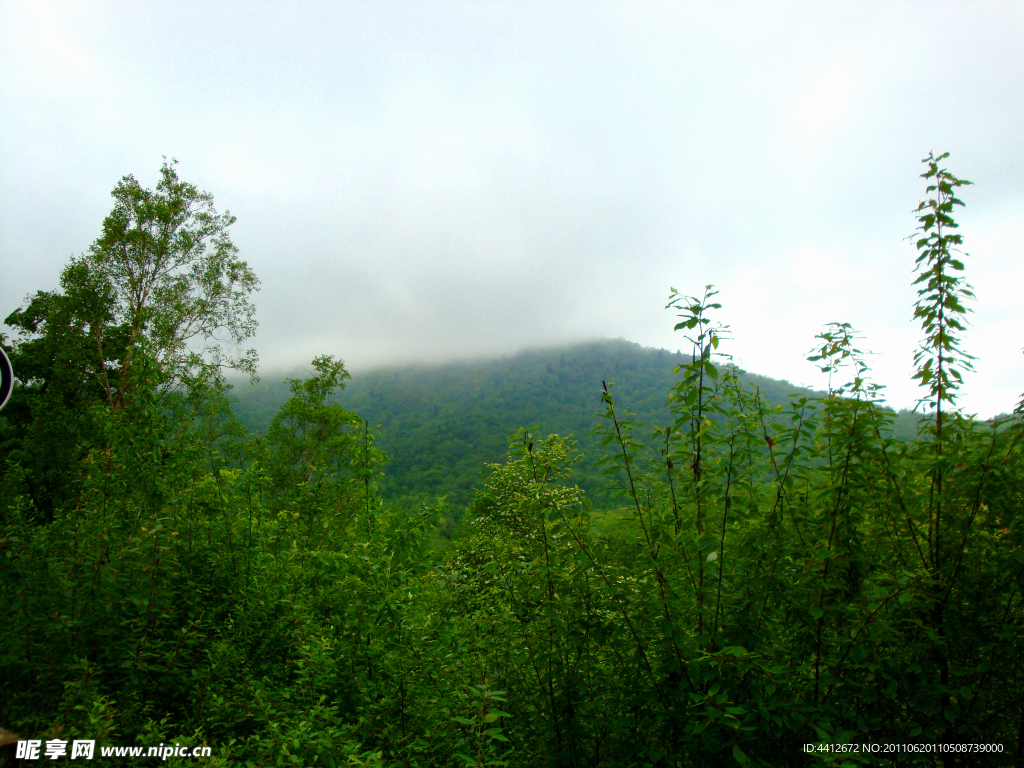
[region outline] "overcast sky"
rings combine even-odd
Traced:
[[[823,380],[805,356],[828,321],[851,322],[873,352],[874,375],[897,408],[913,405],[912,355],[921,333],[912,321],[915,206],[924,196],[922,157],[949,150],[949,170],[974,182],[957,217],[965,240],[967,277],[978,297],[963,346],[979,358],[965,385],[965,410],[987,416],[1012,409],[1024,387],[1024,248],[1024,2],[771,2],[732,3],[464,2],[57,2],[0,0],[0,319],[38,289],[54,289],[69,256],[88,250],[112,204],[109,193],[126,173],[154,187],[163,156],[178,158],[181,178],[213,193],[218,208],[237,215],[231,237],[260,279],[257,346],[265,373],[335,353],[354,371],[385,363],[502,355],[525,347],[618,336],[649,346],[688,350],[665,306],[671,286],[693,294],[714,283],[734,337],[720,348],[750,371],[817,387]]]

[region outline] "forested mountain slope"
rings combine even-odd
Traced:
[[[379,433],[378,445],[390,456],[382,486],[388,498],[427,501],[443,494],[454,511],[469,503],[486,465],[505,459],[508,436],[521,427],[537,427],[540,434],[554,433],[575,438],[583,455],[573,478],[596,503],[611,501],[596,460],[603,454],[600,435],[592,434],[602,410],[600,394],[603,380],[613,386],[619,403],[650,429],[670,424],[666,400],[677,366],[690,362],[690,355],[649,348],[621,339],[607,339],[554,348],[527,350],[501,359],[384,369],[354,375],[337,401],[363,418]],[[268,377],[257,386],[241,383],[235,386],[236,413],[250,431],[265,432],[278,408],[290,396],[285,378]],[[811,391],[786,382],[744,372],[743,379],[758,390],[764,402],[779,406],[791,395],[813,395]],[[908,412],[899,415],[894,430],[897,437],[910,438],[914,433],[914,416]]]

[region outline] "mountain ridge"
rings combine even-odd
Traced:
[[[397,500],[429,501],[443,494],[451,505],[463,508],[472,501],[474,490],[488,464],[501,462],[506,454],[508,437],[521,428],[536,428],[538,434],[571,435],[578,443],[584,458],[577,464],[576,481],[595,501],[610,502],[597,491],[606,485],[595,462],[604,452],[593,430],[600,420],[602,380],[614,389],[617,406],[645,425],[672,423],[667,405],[676,367],[691,361],[690,355],[647,347],[621,338],[579,342],[563,346],[526,349],[498,358],[383,367],[355,374],[334,400],[366,420],[378,435],[376,444],[391,457],[382,482],[386,497]],[[252,431],[264,432],[289,393],[284,375],[251,388],[235,387],[237,417]],[[742,370],[742,377],[771,405],[784,403],[790,395],[820,396],[825,394]],[[908,429],[905,416],[897,419],[897,436],[913,436],[913,416]]]

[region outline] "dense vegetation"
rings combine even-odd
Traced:
[[[380,486],[387,499],[404,504],[427,502],[444,495],[449,514],[459,517],[470,506],[486,465],[504,460],[508,436],[524,425],[543,425],[546,431],[576,437],[582,458],[574,467],[573,478],[593,504],[603,508],[619,505],[597,460],[606,452],[595,429],[601,407],[601,380],[613,382],[618,397],[629,403],[637,421],[649,424],[665,421],[666,394],[675,382],[674,369],[692,360],[690,355],[646,348],[621,339],[593,341],[554,348],[527,350],[499,359],[385,369],[356,374],[333,400],[365,419],[378,434],[378,444],[391,458]],[[264,379],[254,384],[239,382],[232,393],[238,398],[233,410],[250,433],[265,433],[278,409],[291,395],[286,379]],[[783,405],[791,395],[824,395],[777,380],[740,371],[740,378],[770,406]],[[920,415],[905,411],[896,414],[891,434],[906,440],[915,437]],[[309,374],[296,370],[295,377]]]
[[[333,399],[349,376],[333,357],[314,359],[312,376],[289,381],[289,396],[262,434],[250,435],[232,416],[221,369],[253,370],[254,356],[196,355],[190,339],[249,337],[255,277],[237,257],[226,231],[231,221],[167,165],[155,192],[123,179],[99,241],[64,271],[59,292],[41,293],[6,320],[20,336],[6,345],[21,381],[2,420],[0,572],[7,608],[0,649],[0,724],[24,737],[97,739],[101,744],[211,744],[207,765],[587,766],[1024,765],[1024,556],[1020,518],[1024,472],[1021,413],[989,425],[963,418],[955,408],[960,380],[971,361],[958,338],[968,297],[953,212],[961,182],[929,155],[927,197],[919,210],[917,310],[924,337],[915,364],[928,420],[910,442],[895,438],[850,326],[830,325],[817,336],[813,359],[835,382],[827,394],[802,393],[774,406],[717,352],[724,337],[713,290],[669,299],[688,349],[666,390],[667,405],[645,426],[626,411],[640,409],[600,381],[602,467],[624,515],[600,519],[574,479],[578,450],[570,438],[520,429],[477,486],[465,524],[450,542],[436,538],[444,504],[389,500],[380,490],[384,459],[366,422]],[[932,752],[889,755],[836,751],[848,744],[918,744]],[[965,743],[998,752],[955,751]]]

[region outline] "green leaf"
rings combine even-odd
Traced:
[[[734,757],[739,764],[745,766],[750,763],[750,759],[743,751],[738,744],[734,744],[732,752]]]

